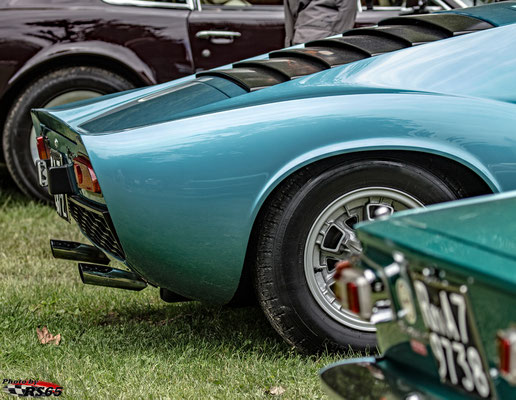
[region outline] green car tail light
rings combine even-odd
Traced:
[[[341,261],[335,265],[335,294],[337,298],[346,309],[354,313],[367,320],[371,317],[372,305],[372,301],[371,284],[360,270],[353,268],[351,261]]]
[[[503,377],[512,384],[516,384],[516,327],[512,327],[505,330],[499,331],[497,335],[499,363],[499,369]]]

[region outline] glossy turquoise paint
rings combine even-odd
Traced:
[[[421,271],[426,265],[439,269],[449,284],[457,287],[464,284],[468,287],[467,293],[482,348],[485,353],[489,368],[497,368],[498,358],[495,336],[499,330],[507,328],[516,322],[514,310],[516,306],[516,247],[513,240],[516,232],[516,226],[513,222],[516,208],[516,191],[433,206],[423,209],[401,212],[386,220],[359,225],[357,231],[364,248],[364,254],[373,262],[365,260],[364,266],[375,269],[380,273],[391,262],[393,251],[404,253],[409,271]],[[411,379],[413,388],[428,394],[431,398],[444,389],[453,392],[440,384],[436,374],[437,367],[431,356],[423,358],[412,351],[408,343],[411,337],[417,337],[420,342],[428,343],[412,332],[427,332],[418,309],[418,319],[409,331],[405,328],[409,325],[402,319],[389,323],[376,325],[380,348],[385,358],[405,367],[395,369],[391,366],[378,365],[395,377],[406,378],[407,370],[421,369],[420,375],[425,375],[430,384],[425,385]],[[498,399],[515,398],[516,388],[499,376],[492,379]],[[396,292],[393,285],[389,287],[391,299],[396,303]],[[465,398],[456,390],[454,396],[445,398]]]
[[[514,21],[514,5],[509,2],[503,2],[505,3],[497,4],[495,8],[489,5],[459,10],[461,9],[449,11],[447,12],[452,13],[466,15],[475,17],[480,18],[497,26],[508,24],[512,24]]]
[[[515,135],[516,51],[516,26],[507,26],[386,54],[251,93],[217,99],[209,104],[195,102],[180,114],[170,114],[165,106],[160,113],[170,117],[144,127],[137,107],[122,120],[117,112],[174,90],[190,82],[191,78],[94,101],[80,108],[64,107],[59,110],[36,112],[40,119],[79,133],[92,161],[129,264],[152,282],[186,296],[219,303],[229,301],[238,285],[250,234],[255,218],[267,196],[287,176],[305,165],[322,159],[347,153],[376,150],[400,150],[426,152],[446,157],[468,166],[486,181],[493,191],[516,189],[516,139]],[[123,130],[117,129],[116,118],[123,122]],[[503,7],[513,7],[513,3],[505,3]]]

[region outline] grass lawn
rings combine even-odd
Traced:
[[[0,379],[39,379],[63,385],[63,398],[78,399],[162,399],[254,399],[271,398],[294,399],[324,399],[317,371],[340,357],[334,356],[310,358],[295,353],[274,333],[257,307],[236,309],[207,305],[196,302],[170,305],[161,301],[157,289],[150,288],[137,292],[82,285],[75,263],[52,259],[49,247],[49,238],[84,241],[76,227],[61,220],[51,207],[30,202],[16,191],[4,168],[0,163]],[[36,327],[47,326],[52,334],[62,334],[60,345],[38,343]],[[281,396],[268,394],[268,388],[280,386],[286,390]]]

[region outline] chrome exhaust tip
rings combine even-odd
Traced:
[[[79,263],[78,266],[81,279],[84,284],[110,287],[131,290],[139,291],[143,289],[147,286],[146,282],[142,280],[139,276],[132,272],[110,267],[103,265],[98,265],[82,263]]]
[[[50,246],[54,258],[77,261],[88,262],[96,264],[106,265],[110,263],[110,259],[100,250],[93,246],[81,243],[69,241],[50,239]]]

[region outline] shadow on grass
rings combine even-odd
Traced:
[[[98,319],[86,328],[81,328],[81,315],[74,319],[70,314],[69,321],[60,321],[73,329],[72,326],[81,331],[79,335],[68,342],[79,344],[84,340],[88,341],[91,333],[109,337],[110,347],[116,349],[133,350],[151,352],[160,352],[166,349],[193,347],[210,352],[219,352],[230,354],[245,352],[255,352],[288,355],[292,350],[281,339],[272,328],[258,307],[245,307],[239,308],[229,307],[209,306],[196,302],[180,304],[147,305],[143,304],[119,307],[108,312],[99,312]]]
[[[190,347],[208,349],[209,352],[222,352],[228,354],[242,354],[242,352],[253,352],[264,354],[268,357],[287,356],[292,354],[292,348],[279,337],[258,307],[242,307],[214,306],[193,302],[174,304],[144,300],[135,296],[125,304],[111,305],[110,309],[94,310],[81,296],[77,298],[78,313],[67,310],[59,314],[44,312],[40,315],[29,314],[19,323],[26,327],[36,324],[48,324],[61,332],[65,332],[63,346],[71,346],[88,347],[88,342],[97,342],[105,338],[103,345],[120,352],[130,351],[162,352],[164,348],[179,349]],[[0,213],[3,206],[15,204],[22,207],[35,203],[20,192],[11,178],[5,164],[0,164]]]

